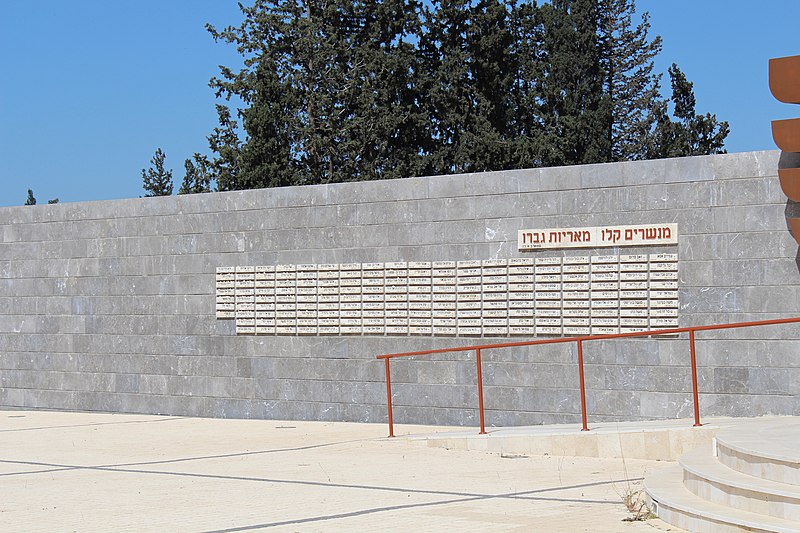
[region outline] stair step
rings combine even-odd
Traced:
[[[756,532],[800,533],[800,522],[746,511],[705,500],[690,492],[683,484],[683,470],[680,465],[674,465],[648,475],[644,483],[651,510],[667,523],[696,533],[732,533],[744,530]]]
[[[716,438],[719,461],[727,466],[744,474],[789,484],[800,485],[800,449],[797,445],[800,440],[800,420],[796,417],[784,417],[776,419],[772,418],[752,422],[733,428],[726,428],[718,432]]]
[[[701,498],[716,503],[756,513],[792,520],[800,521],[800,486],[787,484],[748,475],[731,469],[719,462],[708,449],[700,448],[682,455],[678,463],[684,470],[682,478],[686,488]]]

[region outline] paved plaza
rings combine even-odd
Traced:
[[[643,475],[668,463],[655,461],[564,457],[555,450],[547,456],[514,456],[428,447],[423,441],[406,439],[403,435],[452,430],[422,426],[396,426],[398,438],[386,439],[386,425],[262,420],[233,420],[87,413],[0,411],[0,531],[248,531],[266,529],[281,531],[591,531],[677,531],[657,519],[635,522],[622,521],[630,515],[623,504],[623,494],[640,488]]]

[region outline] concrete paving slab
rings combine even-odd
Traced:
[[[643,474],[666,464],[653,460],[587,458],[562,455],[534,456],[506,455],[420,446],[406,438],[386,439],[386,425],[372,424],[187,418],[112,414],[18,411],[0,411],[0,531],[376,531],[585,531],[600,532],[677,530],[656,519],[639,522],[622,521],[630,516],[622,501],[625,492],[640,489]],[[396,435],[414,435],[455,432],[458,428],[397,425]]]

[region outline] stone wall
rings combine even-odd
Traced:
[[[236,335],[234,322],[215,318],[215,272],[217,267],[274,264],[471,260],[569,254],[576,251],[518,252],[516,242],[517,229],[661,223],[678,223],[680,235],[678,246],[589,249],[580,253],[679,253],[680,326],[800,316],[800,278],[796,245],[785,225],[786,202],[777,179],[778,152],[761,152],[692,158],[381,181],[160,198],[0,208],[0,406],[154,413],[197,416],[368,421],[386,421],[384,368],[375,355],[490,341],[447,337],[280,337]],[[800,414],[800,327],[767,327],[698,334],[698,356],[702,415]],[[691,416],[688,342],[684,338],[591,342],[585,345],[588,410],[591,421]],[[496,425],[579,421],[575,345],[564,344],[483,352],[487,423]],[[476,424],[475,366],[471,355],[453,354],[392,363],[396,422]]]

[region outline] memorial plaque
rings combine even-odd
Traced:
[[[677,271],[677,263],[668,263],[650,262],[649,267],[650,271]]]
[[[628,299],[620,301],[620,308],[645,308],[649,306],[647,300]]]
[[[591,311],[591,317],[617,317],[619,313],[619,309],[615,308],[592,308]]]
[[[678,303],[677,254],[628,254],[587,256],[520,258],[508,260],[373,263],[313,264],[218,268],[215,275],[216,291],[215,310],[217,318],[235,318],[237,333],[267,335],[502,335],[582,335],[610,328],[630,330],[651,327],[661,319],[667,324],[677,323]]]
[[[611,335],[619,333],[619,327],[591,327],[591,335]]]
[[[622,308],[619,310],[620,316],[627,317],[647,317],[649,314],[647,308],[638,307],[640,308]]]
[[[649,312],[650,317],[657,318],[666,318],[673,317],[677,318],[678,314],[678,308],[661,308],[659,309],[651,309]]]
[[[649,254],[650,261],[654,261],[658,262],[667,261],[677,262],[678,258],[677,254],[671,253],[664,253],[660,254]]]
[[[678,300],[650,300],[650,308],[678,308],[679,304]]]
[[[676,280],[678,279],[677,275],[677,271],[669,271],[659,272],[651,271],[649,274],[649,280]]]
[[[619,272],[619,281],[639,281],[648,279],[648,272]]]
[[[536,326],[535,330],[537,335],[545,335],[556,336],[561,335],[563,329],[559,326]]]
[[[619,258],[620,263],[648,263],[648,255],[644,254],[636,254],[634,255],[630,254],[625,255],[620,255]]]
[[[558,308],[554,308],[552,309],[536,309],[535,313],[535,317],[544,318],[561,318],[563,313],[562,309]]]
[[[492,300],[500,300],[507,301],[507,294],[504,292],[483,292],[483,301]]]
[[[588,336],[590,333],[590,328],[588,327],[564,326],[563,331],[563,335],[568,336]]]
[[[621,326],[646,327],[649,325],[647,319],[643,318],[620,318],[619,322]]]

